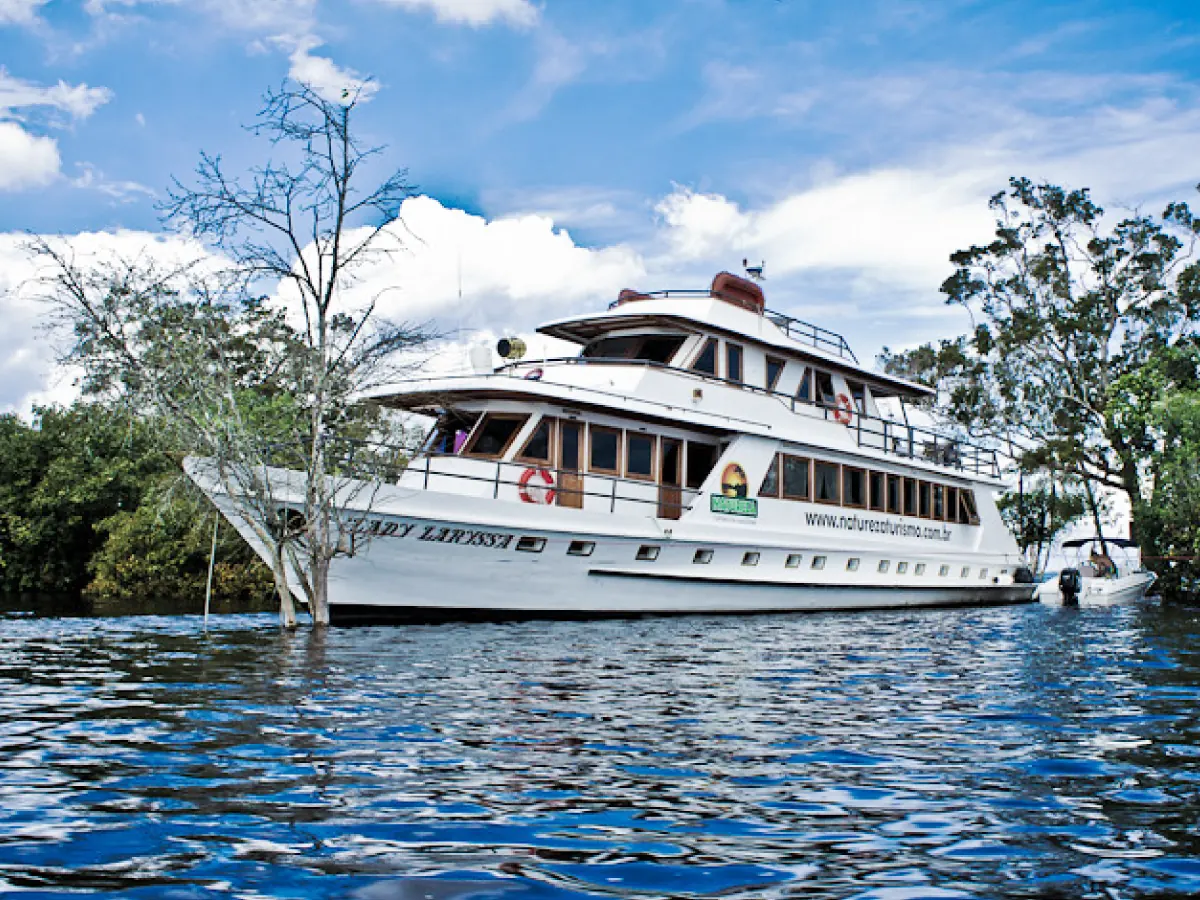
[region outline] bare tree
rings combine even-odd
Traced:
[[[346,550],[344,511],[348,505],[369,510],[377,480],[357,478],[362,469],[346,465],[345,439],[376,436],[382,420],[353,406],[357,393],[398,375],[397,352],[411,350],[431,340],[426,328],[386,320],[377,311],[378,296],[355,298],[352,288],[362,267],[403,249],[398,218],[401,202],[412,193],[404,171],[395,171],[367,191],[358,186],[381,148],[361,146],[351,130],[352,115],[364,95],[361,87],[332,102],[304,84],[287,84],[268,95],[253,132],[271,142],[274,159],[239,178],[227,175],[218,156],[202,154],[194,187],[175,182],[164,210],[169,220],[220,252],[217,264],[210,257],[165,267],[142,258],[79,265],[63,247],[39,240],[32,249],[51,264],[51,274],[42,278],[45,296],[75,335],[66,357],[85,366],[91,391],[119,391],[161,417],[182,443],[207,458],[192,465],[192,475],[215,480],[230,507],[225,510],[271,560],[285,624],[294,624],[293,592],[307,599],[315,625],[328,624],[328,578],[331,561]]]

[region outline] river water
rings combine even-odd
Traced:
[[[548,900],[598,897],[877,898],[1186,896],[1200,890],[1200,614],[1145,606],[1074,610],[1026,607],[987,610],[333,629],[327,635],[281,634],[269,616],[222,617],[205,634],[197,617],[57,618],[10,614],[0,617],[0,890],[36,897],[82,892],[135,897],[349,897],[412,900]]]

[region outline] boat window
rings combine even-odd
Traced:
[[[797,393],[797,398],[803,402],[811,403],[813,398],[812,393],[812,370],[806,368],[801,378]]]
[[[914,574],[917,576],[921,576],[925,574],[926,568],[926,563],[917,563],[915,567]]]
[[[864,470],[847,466],[843,466],[843,501],[845,506],[866,508],[866,474]]]
[[[682,464],[682,441],[670,438],[662,438],[662,460],[660,476],[661,483],[666,486],[678,488],[681,484]]]
[[[902,561],[897,564],[896,571],[897,574],[903,574],[907,573],[909,563]]]
[[[657,559],[660,551],[660,547],[653,545],[641,545],[636,554],[636,559],[640,561],[653,561]]]
[[[958,489],[955,487],[946,487],[946,511],[945,520],[951,522],[956,522],[958,519]]]
[[[536,427],[533,434],[519,453],[517,459],[523,461],[549,463],[551,458],[551,438],[553,426],[553,418],[545,417]]]
[[[962,569],[960,574],[963,579],[969,577],[970,571],[970,567],[965,565]]]
[[[786,455],[783,458],[783,466],[782,493],[785,498],[806,501],[810,499],[810,459]]]
[[[960,504],[960,521],[965,521],[973,525],[979,524],[979,519],[973,491],[967,488],[961,488],[959,492]]]
[[[792,553],[787,556],[785,563],[785,568],[799,568],[803,558],[801,553]]]
[[[866,414],[866,409],[865,388],[864,383],[848,380],[847,383],[853,402],[856,411],[861,414]]]
[[[762,482],[759,492],[760,496],[779,497],[779,455],[775,455],[772,459]]]
[[[699,489],[707,478],[716,464],[717,456],[717,449],[714,445],[697,442],[688,441],[686,445],[686,486],[690,489]]]
[[[463,451],[465,455],[489,458],[497,458],[503,456],[513,439],[528,420],[528,416],[508,414],[488,414],[476,431],[470,443]]]
[[[589,435],[590,452],[589,461],[589,470],[609,474],[619,474],[621,432],[615,429],[593,426],[589,426]]]
[[[846,571],[857,571],[860,565],[860,558],[851,558],[847,560]]]
[[[640,336],[621,336],[619,337],[606,337],[595,340],[588,344],[582,352],[582,356],[586,358],[611,359],[633,359],[644,338]]]
[[[755,551],[749,551],[744,553],[742,564],[744,566],[758,566],[760,558],[760,553]]]
[[[940,520],[944,519],[945,513],[945,486],[936,483],[933,487],[933,518]]]
[[[639,360],[663,364],[669,363],[687,338],[683,335],[635,335],[633,336],[603,337],[589,343],[582,353],[584,358],[605,359]]]
[[[632,478],[641,478],[654,479],[655,436],[632,432],[626,432],[626,476]]]
[[[921,481],[919,484],[919,515],[923,518],[929,518],[931,513],[931,486],[929,482]]]
[[[903,477],[889,474],[887,477],[887,507],[886,511],[890,513],[902,514],[902,503]]]
[[[825,566],[826,560],[826,556],[822,555],[812,557],[811,568],[815,570],[822,570]]]
[[[869,485],[869,503],[870,509],[877,511],[885,511],[886,507],[885,484],[885,474],[880,472],[870,471],[868,477]]]
[[[582,541],[576,540],[570,542],[569,546],[567,551],[568,555],[581,556],[591,556],[595,548],[595,542],[591,541]]]
[[[441,416],[431,434],[427,447],[427,452],[443,454],[456,454],[461,451],[474,427],[481,417],[479,412],[448,411]]]
[[[684,336],[653,336],[645,338],[636,358],[656,363],[667,364],[672,361],[675,355],[686,339]]]
[[[769,356],[766,359],[766,391],[774,391],[782,374],[785,365],[785,361]]]
[[[524,536],[519,538],[516,546],[516,550],[524,552],[540,553],[544,550],[546,543],[546,538],[536,537]]]
[[[979,578],[982,580],[986,579],[988,574],[988,568],[981,568]]]
[[[705,343],[702,349],[691,366],[692,371],[699,372],[715,376],[717,369],[717,340],[714,338],[709,338]]]
[[[693,563],[696,564],[710,564],[713,557],[713,550],[709,549],[697,549],[694,554]]]
[[[877,569],[878,573],[887,573],[889,569],[890,565],[890,561],[885,559],[879,561]]]
[[[949,565],[941,565],[939,571],[939,577],[945,577],[949,575],[950,567]]]
[[[577,473],[581,468],[579,448],[582,425],[575,421],[564,421],[560,427],[561,435],[561,448],[559,465],[564,470]]]
[[[819,502],[837,504],[840,498],[839,483],[840,479],[839,464],[817,461],[814,464],[814,477],[815,499]]]
[[[903,514],[909,516],[918,516],[917,504],[918,484],[917,480],[910,478],[904,479],[903,492]]]
[[[733,382],[739,383],[743,383],[743,348],[739,345],[726,342],[726,379]]]
[[[816,370],[815,375],[816,399],[822,404],[828,406],[835,406],[836,400],[832,375],[827,372]]]

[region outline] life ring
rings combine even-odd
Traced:
[[[541,380],[544,374],[543,370],[540,368],[535,368],[525,373],[523,377],[527,380],[535,380],[533,381]]]
[[[833,413],[834,420],[842,424],[848,426],[852,421],[854,409],[853,403],[850,397],[843,393],[839,393],[836,397],[836,406]]]
[[[545,468],[527,468],[520,476],[518,482],[518,493],[523,502],[542,505],[549,505],[553,503],[555,496],[554,480],[553,475]],[[536,475],[540,483],[529,485]]]

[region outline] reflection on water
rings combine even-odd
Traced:
[[[1200,615],[1148,607],[1070,610],[1035,607],[972,611],[375,628],[281,635],[270,617],[220,618],[206,637],[196,619],[0,617],[0,890],[97,891],[152,897],[252,896],[538,900],[590,897],[1123,897],[1200,892]]]

